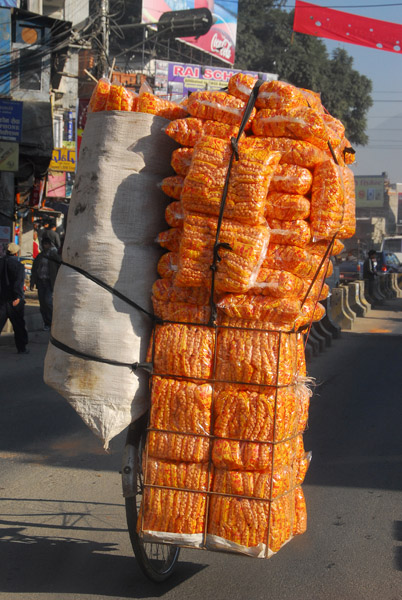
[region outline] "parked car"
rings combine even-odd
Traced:
[[[395,253],[383,251],[377,251],[377,272],[382,273],[402,273],[402,265]]]
[[[402,236],[395,235],[397,236],[386,237],[382,240],[381,249],[382,252],[387,252],[394,253],[399,261],[402,261]]]
[[[337,259],[337,265],[339,268],[339,279],[341,283],[344,282],[353,281],[363,279],[363,265],[364,261],[357,258],[357,256],[349,254],[350,255],[336,257]]]

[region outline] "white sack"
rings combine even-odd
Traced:
[[[151,286],[157,278],[156,266],[162,252],[154,240],[158,233],[166,229],[164,215],[167,199],[158,187],[158,183],[172,172],[170,165],[171,153],[177,146],[162,130],[168,121],[148,114],[117,112],[91,113],[88,118],[81,147],[76,180],[70,205],[63,251],[63,261],[78,267],[111,286],[151,313]],[[55,285],[52,337],[69,347],[91,356],[130,364],[144,361],[152,329],[152,322],[149,317],[115,296],[86,277],[67,266],[61,265]],[[148,375],[143,371],[133,372],[130,368],[84,359],[64,351],[49,343],[45,361],[44,377],[46,383],[66,398],[94,432],[105,444],[144,412],[148,405]]]

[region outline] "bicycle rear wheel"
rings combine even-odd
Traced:
[[[153,543],[145,542],[137,532],[137,521],[144,488],[143,484],[142,457],[146,439],[147,429],[147,415],[145,415],[130,426],[128,433],[124,452],[122,473],[123,483],[123,493],[125,497],[126,519],[132,547],[139,566],[145,575],[154,582],[163,582],[172,575],[181,549],[175,546],[161,543]]]

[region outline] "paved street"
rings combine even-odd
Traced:
[[[401,364],[402,300],[394,300],[357,322],[354,332],[343,332],[341,338],[309,364],[309,374],[315,378],[315,389],[305,441],[306,449],[313,451],[313,460],[304,485],[308,509],[308,532],[291,542],[269,561],[195,550],[183,550],[176,573],[167,583],[158,586],[145,580],[136,565],[128,540],[119,472],[124,435],[114,439],[108,456],[66,401],[43,383],[42,370],[47,341],[47,332],[31,333],[30,355],[17,355],[10,336],[0,335],[0,526],[0,600],[89,600],[134,598],[201,599],[233,600],[277,598],[283,600],[402,600],[402,505]]]

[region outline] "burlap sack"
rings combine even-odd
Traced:
[[[167,199],[157,185],[162,179],[172,173],[170,165],[171,152],[178,146],[162,131],[168,121],[148,114],[120,112],[100,112],[89,115],[82,142],[76,180],[70,205],[62,258],[64,262],[80,268],[114,288],[151,313],[151,287],[157,277],[156,266],[162,251],[154,240],[158,233],[166,228],[164,217]],[[68,266],[61,265],[54,291],[53,337],[70,348],[93,357],[126,363],[144,362],[152,326],[150,318]],[[146,410],[149,402],[147,373],[142,371],[81,358],[50,343],[45,360],[44,381],[66,398],[89,426],[103,441],[106,447],[111,439]]]

